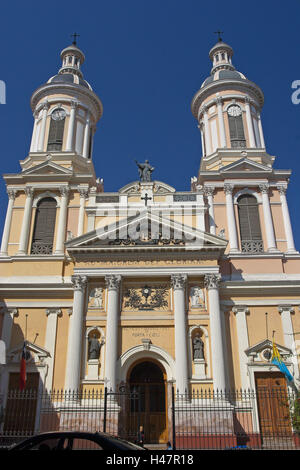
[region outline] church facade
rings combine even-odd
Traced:
[[[221,40],[211,49],[212,71],[193,98],[191,108],[201,134],[202,154],[198,175],[192,178],[190,191],[183,192],[155,179],[155,171],[149,162],[138,163],[139,179],[113,192],[105,193],[102,180],[96,177],[92,159],[95,128],[103,113],[102,103],[82,74],[83,53],[74,43],[61,52],[62,65],[59,72],[34,92],[31,101],[34,123],[29,154],[20,164],[20,173],[3,175],[7,186],[8,203],[0,254],[0,332],[6,347],[6,361],[1,367],[1,394],[4,405],[9,389],[18,388],[19,364],[24,342],[27,346],[27,386],[41,390],[110,390],[117,393],[124,384],[145,385],[146,407],[151,413],[151,395],[157,394],[164,403],[158,406],[164,413],[162,441],[167,439],[168,415],[172,385],[181,395],[193,390],[256,389],[280,379],[286,388],[291,386],[270,361],[274,339],[283,360],[294,378],[293,387],[299,384],[299,357],[297,351],[297,334],[300,330],[300,255],[295,247],[286,195],[291,171],[274,169],[275,157],[267,154],[261,118],[264,97],[261,89],[236,70],[232,62],[233,49]]]

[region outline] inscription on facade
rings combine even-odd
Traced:
[[[135,338],[156,338],[160,337],[165,334],[165,329],[163,328],[158,328],[144,327],[142,328],[128,328],[129,331],[131,335]]]

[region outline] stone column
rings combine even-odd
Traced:
[[[1,337],[2,341],[4,341],[6,348],[6,352],[10,347],[11,335],[14,318],[15,315],[16,317],[18,313],[18,309],[14,308],[8,308],[4,310],[4,314],[2,328],[2,333]]]
[[[106,333],[105,367],[105,376],[108,389],[114,392],[116,391],[117,384],[116,369],[118,357],[118,336],[119,314],[119,291],[121,279],[121,275],[107,275],[105,278],[108,294],[107,295],[107,310]]]
[[[84,305],[87,280],[86,276],[75,275],[71,277],[74,291],[73,304],[73,310],[70,319],[68,343],[66,373],[65,388],[66,390],[77,391],[80,386],[81,369],[82,347],[83,325]]]
[[[245,97],[245,102],[246,118],[248,131],[249,139],[249,143],[251,148],[257,147],[256,146],[255,141],[255,137],[254,133],[252,117],[251,112],[250,103],[250,99],[247,97]]]
[[[30,152],[32,152],[36,151],[36,134],[38,118],[38,113],[35,112],[34,115],[34,123],[32,136],[30,148]]]
[[[212,358],[213,380],[214,389],[217,390],[222,391],[226,389],[226,368],[227,361],[225,355],[225,350],[223,336],[224,332],[222,326],[222,322],[219,298],[219,287],[218,287],[221,276],[218,274],[208,274],[204,276],[205,286],[208,292],[210,327]]]
[[[282,328],[283,332],[284,343],[287,348],[291,349],[293,355],[291,361],[294,367],[294,374],[296,378],[299,378],[299,369],[297,357],[297,348],[296,348],[294,332],[292,323],[291,314],[294,313],[294,308],[290,305],[282,305],[278,307],[278,310],[281,315]]]
[[[63,255],[64,253],[64,245],[66,233],[67,211],[68,204],[69,188],[65,186],[60,189],[61,193],[60,211],[59,214],[58,226],[56,244],[55,254],[59,255]]]
[[[51,390],[53,386],[54,359],[55,355],[56,336],[57,328],[57,321],[58,317],[62,315],[61,309],[57,309],[53,308],[53,309],[46,309],[47,321],[46,333],[45,344],[45,349],[50,352],[50,356],[47,360],[48,364],[48,371],[45,382],[45,387],[47,390]]]
[[[67,139],[66,146],[66,151],[73,151],[74,149],[74,134],[75,124],[76,114],[76,110],[78,103],[75,101],[71,101],[71,106],[69,122]]]
[[[42,118],[41,127],[39,135],[38,148],[37,150],[41,152],[43,152],[45,147],[45,134],[47,118],[48,111],[49,107],[49,103],[47,102],[43,104],[42,111]]]
[[[203,111],[204,115],[204,134],[205,140],[206,156],[211,154],[212,153],[211,136],[209,121],[208,116],[207,108],[205,107]]]
[[[187,345],[186,307],[185,290],[188,275],[176,274],[171,276],[171,283],[174,295],[174,312],[175,334],[175,359],[176,381],[176,387],[180,395],[188,392],[188,368]]]
[[[263,131],[262,126],[260,113],[257,114],[258,120],[258,125],[260,140],[262,149],[263,148],[265,148],[265,144]]]
[[[262,195],[262,199],[264,216],[264,220],[267,242],[267,248],[269,252],[277,251],[276,244],[274,229],[272,216],[269,198],[269,184],[260,184],[259,187],[261,191]]]
[[[83,157],[88,158],[89,150],[90,124],[90,114],[88,111],[86,122],[84,134],[83,149]]]
[[[200,131],[201,138],[202,154],[203,158],[206,154],[205,149],[204,137],[203,130],[203,125],[201,122],[198,126],[198,127]]]
[[[33,198],[33,194],[34,192],[32,187],[26,187],[25,190],[26,195],[26,199],[24,211],[22,224],[20,237],[19,248],[18,254],[22,255],[27,254],[28,244],[28,240],[31,222],[31,215]]]
[[[215,189],[213,186],[205,186],[204,190],[207,197],[208,202],[209,218],[209,229],[211,234],[216,235],[216,228],[214,214],[213,198],[213,194]]]
[[[216,99],[218,114],[218,118],[220,134],[220,138],[221,146],[222,148],[226,147],[226,141],[225,126],[224,122],[223,109],[222,99],[223,98],[219,97]]]
[[[249,389],[249,379],[247,373],[247,365],[248,359],[245,353],[245,351],[249,346],[247,323],[246,314],[250,313],[249,312],[249,308],[244,305],[239,305],[232,308],[233,313],[235,313],[236,319],[237,332],[239,355],[240,370],[241,380],[241,385],[244,390]]]
[[[12,189],[7,189],[7,193],[9,198],[7,210],[4,227],[3,232],[1,247],[0,256],[7,256],[8,254],[8,245],[11,226],[13,207],[16,194],[16,190]]]
[[[236,224],[235,215],[234,209],[233,198],[232,194],[234,186],[230,184],[224,184],[224,189],[226,196],[226,209],[227,217],[228,231],[230,248],[230,252],[238,252],[238,241]]]
[[[281,203],[282,209],[283,220],[285,231],[287,243],[287,253],[296,253],[296,249],[295,249],[293,233],[291,224],[288,206],[286,198],[286,192],[287,188],[282,185],[278,185],[277,188],[280,194]]]
[[[84,228],[84,223],[85,205],[85,201],[88,196],[88,189],[86,188],[79,188],[80,198],[80,205],[78,221],[78,227],[77,236],[79,236],[83,234]]]

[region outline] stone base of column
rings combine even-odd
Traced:
[[[268,248],[267,252],[272,253],[280,253],[280,250],[274,247],[270,247],[272,248]]]

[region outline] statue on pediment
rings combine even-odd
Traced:
[[[154,167],[153,167],[150,165],[148,159],[147,161],[146,159],[144,163],[140,163],[135,160],[136,164],[137,164],[139,173],[140,181],[143,182],[150,182],[151,180],[151,173],[154,171]]]

